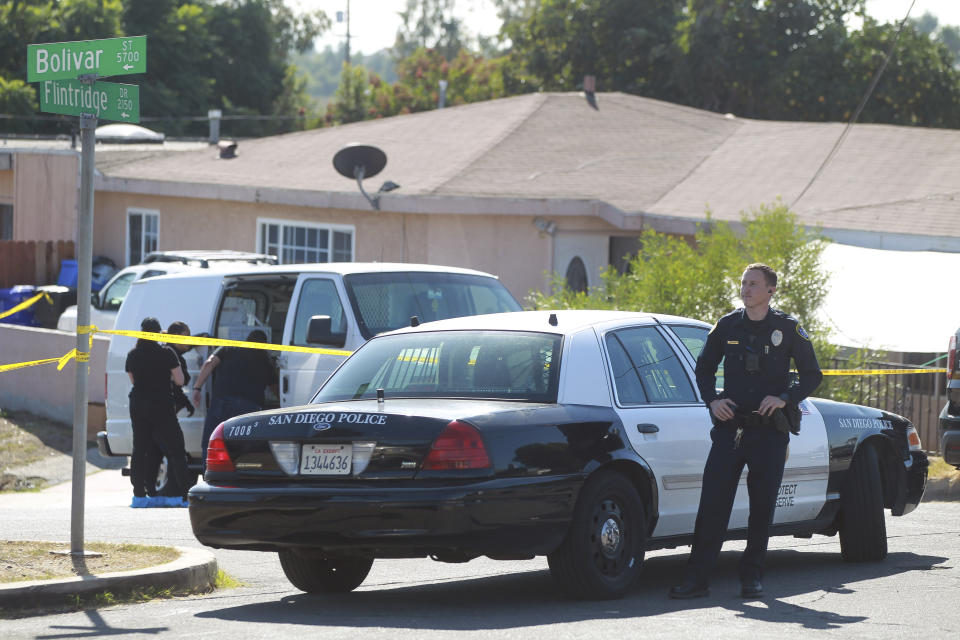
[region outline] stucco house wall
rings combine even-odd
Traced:
[[[528,215],[463,215],[436,213],[429,214],[299,206],[211,199],[204,199],[100,190],[95,194],[94,255],[107,255],[119,265],[127,263],[127,215],[130,210],[146,210],[158,213],[158,249],[228,249],[257,251],[258,219],[276,219],[348,226],[354,230],[354,261],[413,262],[472,268],[496,274],[519,300],[532,289],[542,289],[547,281],[544,273],[552,268],[552,237],[539,231]],[[585,217],[577,226],[595,226],[595,221]]]

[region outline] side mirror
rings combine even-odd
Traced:
[[[345,333],[332,333],[332,326],[331,317],[327,315],[317,315],[311,317],[309,322],[306,340],[307,344],[319,344],[338,347],[344,346],[346,339]]]
[[[98,292],[91,292],[91,306],[95,308],[100,309],[101,307],[100,300]]]

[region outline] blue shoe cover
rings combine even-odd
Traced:
[[[181,497],[164,497],[166,507],[181,508],[188,506],[188,502]]]
[[[148,508],[159,508],[167,506],[166,503],[165,498],[161,496],[147,496],[148,504],[145,506]]]
[[[150,506],[150,499],[146,496],[134,496],[131,503],[131,508],[145,508]]]

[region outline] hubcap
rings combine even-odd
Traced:
[[[602,552],[609,557],[615,556],[621,540],[621,532],[618,522],[611,517],[608,517],[601,527],[600,538]]]

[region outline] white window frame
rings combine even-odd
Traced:
[[[283,236],[285,227],[294,227],[328,232],[328,241],[327,262],[333,262],[334,251],[333,242],[333,232],[349,233],[350,241],[350,253],[349,262],[355,261],[356,228],[352,225],[348,225],[325,223],[318,223],[300,220],[269,218],[256,218],[256,241],[255,252],[268,253],[264,236],[264,225],[278,225],[278,239],[279,237],[277,256],[279,264],[285,264],[283,257]]]
[[[128,207],[126,214],[125,249],[126,266],[132,265],[131,258],[130,225],[131,217],[135,215],[142,216],[142,222],[149,217],[154,218],[156,225],[156,231],[151,234],[147,233],[144,229],[145,225],[141,224],[140,249],[141,260],[138,263],[150,252],[158,250],[159,246],[160,226],[160,210],[132,207]],[[154,248],[150,248],[147,239],[152,235]]]

